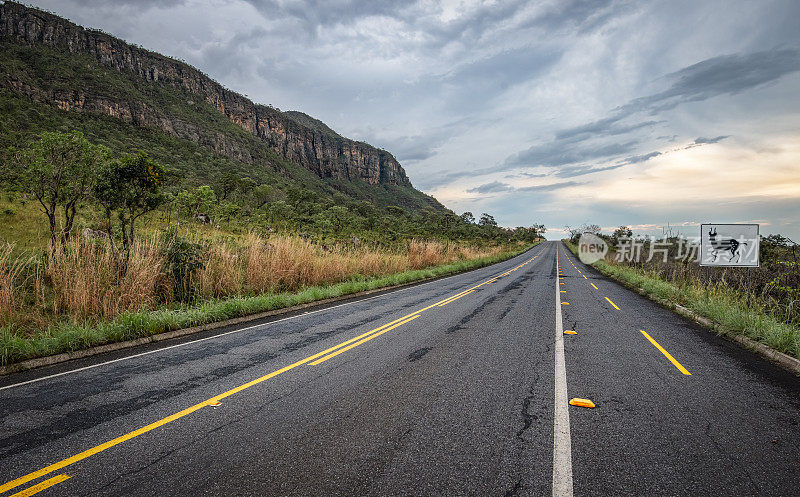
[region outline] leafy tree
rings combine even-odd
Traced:
[[[172,280],[174,296],[179,301],[189,300],[193,295],[192,279],[196,272],[204,266],[202,254],[202,247],[198,244],[190,242],[178,236],[176,228],[172,227],[164,233],[164,245],[163,254],[165,258],[165,267]]]
[[[226,202],[220,206],[220,215],[224,217],[226,221],[229,221],[237,216],[241,210],[241,205],[231,202]]]
[[[212,212],[217,202],[217,198],[213,189],[207,185],[201,185],[195,192],[196,203],[195,210],[195,215],[202,213],[208,214]]]
[[[220,200],[225,201],[242,187],[244,180],[234,173],[230,172],[224,172],[219,179],[219,186],[218,190],[220,193]]]
[[[478,223],[481,226],[487,227],[485,226],[496,227],[497,223],[493,216],[487,213],[482,213]]]
[[[338,232],[342,231],[349,225],[351,220],[351,216],[348,210],[344,207],[336,205],[332,207],[327,210],[330,214],[330,218],[333,224],[334,229]]]
[[[126,272],[136,220],[143,215],[155,209],[164,202],[165,197],[161,191],[164,168],[149,158],[146,153],[141,151],[136,154],[129,154],[108,164],[102,169],[95,188],[95,197],[103,207],[110,227],[115,214],[120,227],[123,247],[123,258],[120,269],[121,275]]]
[[[177,195],[175,200],[177,204],[178,211],[184,215],[190,217],[195,215],[195,208],[197,201],[195,191],[181,190]]]
[[[633,235],[632,231],[629,227],[625,226],[620,226],[612,233],[612,237],[611,235],[613,245],[618,245],[620,239],[629,238]]]
[[[250,195],[253,200],[254,208],[260,208],[270,202],[272,202],[278,199],[278,193],[276,189],[270,185],[264,184],[253,187],[251,191]]]
[[[474,224],[475,222],[475,218],[472,212],[468,211],[466,212],[465,212],[460,216],[463,221],[470,224]]]
[[[32,194],[40,204],[41,210],[48,218],[51,243],[52,248],[59,241],[63,244],[68,240],[72,230],[79,205],[90,195],[97,178],[97,172],[106,160],[107,150],[103,147],[92,145],[79,132],[63,133],[55,133],[45,132],[40,135],[40,139],[25,149],[9,149],[10,160],[4,173],[13,186],[26,193]],[[62,214],[60,227],[58,226],[59,210]]]
[[[267,219],[270,224],[284,228],[290,225],[295,216],[295,212],[291,205],[282,200],[277,201],[267,205]]]
[[[178,193],[177,200],[181,211],[186,215],[191,217],[195,217],[202,213],[209,214],[213,209],[217,202],[217,198],[213,189],[207,185],[202,185],[191,191],[184,190]]]

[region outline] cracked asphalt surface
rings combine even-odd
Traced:
[[[0,391],[0,485],[110,441],[289,365],[291,369],[141,434],[0,493],[4,497],[62,474],[70,476],[36,495],[444,495],[507,496],[552,494],[556,250],[561,254],[564,327],[579,334],[564,336],[568,396],[593,399],[597,409],[570,407],[574,495],[795,495],[800,485],[800,379],[614,283],[579,263],[559,242],[547,242],[505,263],[366,299],[253,326],[226,335],[189,338],[0,378],[0,387],[88,365],[96,367]],[[414,319],[315,365],[298,362],[514,269],[519,268],[440,307],[429,307]],[[638,331],[643,329],[692,374],[684,375]],[[101,364],[145,351],[152,353],[107,364]]]

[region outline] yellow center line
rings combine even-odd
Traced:
[[[359,341],[316,360],[310,363],[310,365],[314,366],[326,361],[340,354],[371,340],[387,332],[411,321],[419,317],[419,315],[414,315],[414,316],[406,320],[400,322],[379,332],[369,336]]]
[[[596,287],[594,283],[590,283],[590,284],[594,289],[599,290],[598,287]]]
[[[691,375],[691,373],[687,370],[670,354],[648,334],[643,330],[639,331],[670,361],[673,365],[685,375]]]
[[[452,296],[446,298],[440,301],[435,304],[437,306],[442,306],[446,304],[450,301],[454,299],[458,298],[468,293],[470,293],[474,291],[473,289],[469,289]]]
[[[388,331],[419,317],[422,312],[438,305],[453,297],[448,297],[391,322],[296,362],[187,408],[133,431],[81,452],[75,455],[10,481],[0,486],[0,493],[13,489],[47,474],[54,472],[129,440],[179,419],[207,406],[279,375],[290,370],[313,361],[327,355],[331,355],[326,360],[336,355],[331,353],[344,347],[348,350],[362,343],[366,342],[365,338],[371,335],[370,340]],[[23,493],[35,489],[34,493],[65,480],[70,477],[65,475],[59,475],[26,490],[7,497],[15,497],[19,495],[32,495]],[[487,284],[508,273],[507,272],[492,279],[485,281],[466,290],[460,294],[469,292],[483,285]],[[535,256],[529,262],[539,256]]]
[[[604,298],[616,309],[619,310],[621,310],[612,300],[607,297]]]
[[[476,290],[470,290],[468,291],[463,293],[459,295],[446,300],[445,302],[438,304],[438,308],[446,305],[467,295],[475,291]]]
[[[21,491],[13,494],[8,497],[27,497],[35,494],[41,491],[64,481],[72,477],[65,474],[61,474]]]

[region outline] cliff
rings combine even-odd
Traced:
[[[256,104],[238,93],[228,90],[195,68],[181,62],[127,43],[103,32],[85,29],[53,14],[12,2],[0,4],[0,40],[29,45],[41,44],[63,52],[88,56],[102,66],[127,74],[132,74],[148,84],[169,86],[211,106],[233,123],[259,139],[282,157],[311,171],[320,177],[387,185],[411,186],[403,168],[390,153],[340,136],[318,120],[298,112],[282,112],[272,107]],[[63,109],[104,114],[142,126],[155,127],[173,136],[189,140],[233,160],[247,163],[253,161],[251,151],[225,133],[199,126],[182,115],[141,100],[114,93],[99,94],[84,84],[66,88],[54,87],[43,88],[20,78],[11,72],[0,68],[0,84],[41,103],[50,103]],[[196,105],[192,99],[185,99],[187,106]]]

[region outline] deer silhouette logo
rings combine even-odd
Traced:
[[[740,248],[748,244],[745,242],[739,242],[737,239],[718,237],[716,228],[711,228],[709,231],[709,239],[711,246],[711,254],[713,257],[712,262],[716,262],[717,259],[720,253],[729,253],[730,255],[728,262],[733,262],[734,257],[736,257],[738,263],[741,258],[741,253]]]

